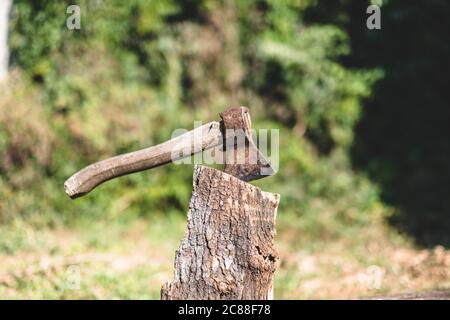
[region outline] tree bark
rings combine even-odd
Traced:
[[[4,79],[8,72],[8,64],[9,60],[8,47],[8,27],[9,13],[12,2],[11,0],[0,0],[0,80]]]
[[[188,299],[252,299],[271,299],[273,294],[273,282],[278,256],[273,246],[275,231],[275,221],[280,195],[262,191],[258,188],[221,171],[209,167],[195,166],[193,182],[193,191],[190,203],[187,231],[176,254],[174,280],[162,286],[161,299],[165,300]]]

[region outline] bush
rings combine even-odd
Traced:
[[[350,52],[346,31],[337,25],[306,22],[305,11],[318,6],[314,1],[238,1],[221,4],[213,1],[110,1],[106,2],[78,1],[82,14],[82,30],[69,31],[65,27],[67,1],[48,1],[32,2],[20,0],[14,2],[10,40],[13,62],[23,73],[18,84],[12,84],[13,96],[1,97],[1,138],[2,164],[0,192],[12,201],[1,204],[2,217],[34,214],[53,217],[49,221],[69,223],[77,216],[111,219],[125,212],[131,216],[161,211],[186,211],[191,187],[191,171],[186,167],[172,166],[111,181],[85,198],[70,203],[63,193],[62,182],[82,166],[112,155],[137,149],[163,141],[178,127],[191,127],[194,119],[210,120],[229,105],[250,105],[256,127],[281,128],[281,171],[274,177],[257,183],[283,195],[280,210],[302,215],[308,230],[336,235],[341,224],[365,225],[380,212],[377,189],[363,177],[354,173],[349,162],[348,149],[353,140],[353,127],[360,114],[361,99],[370,95],[372,83],[381,75],[373,71],[347,69],[339,60]],[[12,102],[17,105],[19,117],[7,111]],[[31,167],[29,178],[24,167]],[[22,160],[11,162],[13,156]],[[28,114],[23,119],[20,112]]]

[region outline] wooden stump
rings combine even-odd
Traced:
[[[275,220],[280,197],[276,194],[265,192],[254,186],[216,169],[196,165],[194,172],[192,196],[190,202],[187,231],[176,254],[174,280],[162,286],[161,299],[165,300],[188,299],[268,299],[272,298],[274,276],[278,255],[273,246],[275,231]]]

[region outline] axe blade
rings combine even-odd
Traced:
[[[225,150],[225,163],[224,172],[232,175],[244,181],[250,181],[260,179],[274,174],[274,171],[269,162],[255,144],[253,140],[251,128],[251,121],[249,109],[241,106],[242,107],[232,108],[220,114],[222,121],[222,132],[225,140],[223,145]]]

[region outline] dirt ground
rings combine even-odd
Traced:
[[[26,298],[71,299],[158,299],[161,285],[172,278],[174,254],[184,233],[185,217],[175,216],[168,219],[156,219],[150,223],[146,221],[136,221],[130,224],[108,224],[36,231],[20,225],[20,236],[0,253],[0,297],[8,299]],[[450,289],[450,251],[440,246],[430,249],[418,249],[406,242],[387,236],[383,227],[371,228],[364,237],[364,241],[345,238],[311,245],[302,242],[302,234],[283,219],[275,241],[280,257],[275,283],[275,299],[348,299],[374,297],[404,293]]]

